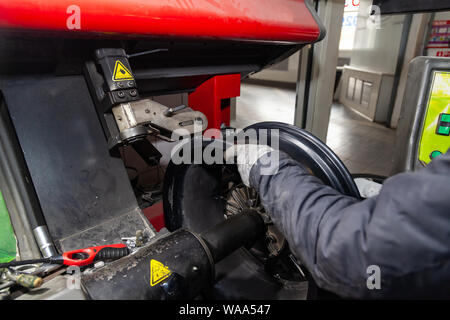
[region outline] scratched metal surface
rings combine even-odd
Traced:
[[[9,79],[2,89],[38,198],[50,232],[54,240],[69,239],[83,232],[90,236],[84,237],[84,244],[100,244],[117,239],[117,234],[122,232],[134,234],[135,230],[123,230],[128,225],[120,222],[117,232],[96,232],[92,229],[106,223],[111,224],[113,220],[130,212],[138,217],[140,212],[129,182],[122,160],[110,156],[102,129],[84,79],[82,76],[55,77],[28,77]],[[148,227],[143,219],[131,219],[133,228],[140,227]],[[65,248],[78,247],[76,242],[69,241]]]

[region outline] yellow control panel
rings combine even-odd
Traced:
[[[450,147],[450,72],[438,71],[434,71],[424,123],[419,146],[419,160],[424,165],[428,164],[433,159],[447,152]]]

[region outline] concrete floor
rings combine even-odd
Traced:
[[[333,105],[330,117],[327,139],[326,143],[340,158],[345,164],[351,173],[368,173],[386,176],[389,176],[392,168],[393,149],[395,141],[395,130],[373,122],[367,119],[348,108],[338,103]]]
[[[392,154],[395,137],[395,131],[384,126],[370,121],[345,106],[335,103],[332,108],[326,143],[343,161],[351,173],[368,173],[386,176],[390,175]],[[241,87],[241,95],[237,100],[236,120],[231,123],[235,128],[243,128],[253,123],[265,121],[278,121],[292,124],[294,119],[295,101],[295,89],[282,88],[243,83]]]

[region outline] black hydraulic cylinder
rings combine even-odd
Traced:
[[[23,154],[9,113],[6,106],[3,101],[0,101],[0,150],[2,154],[0,161],[0,166],[7,170],[13,178],[13,182],[8,187],[16,191],[12,193],[19,194],[24,207],[24,212],[32,230],[37,244],[42,254],[46,258],[54,255],[57,253],[48,231],[42,210]]]
[[[26,163],[20,148],[18,140],[9,114],[5,104],[0,104],[0,141],[5,152],[2,156],[0,166],[9,163],[9,169],[14,177],[17,185],[10,187],[15,187],[23,200],[24,209],[31,227],[33,229],[39,226],[45,225],[45,221],[37,197],[36,192],[31,181],[30,175],[26,166]]]
[[[213,266],[204,247],[194,234],[186,230],[179,230],[160,239],[154,243],[146,246],[128,256],[113,262],[93,273],[82,277],[83,288],[91,299],[105,299],[160,300],[188,298],[197,295],[203,287],[212,282],[213,272]]]
[[[219,224],[205,232],[201,236],[206,243],[213,257],[214,263],[217,263],[230,254],[241,247],[247,247],[253,245],[258,238],[265,233],[265,225],[260,215],[254,211],[250,210],[240,214],[232,216],[224,222]]]
[[[188,230],[179,230],[160,239],[119,260],[112,262],[104,267],[82,277],[83,288],[91,299],[191,299],[198,296],[205,289],[214,283],[214,264],[241,247],[250,245],[264,234],[265,228],[261,217],[256,213],[249,211],[232,217],[217,225],[202,235],[196,234]]]

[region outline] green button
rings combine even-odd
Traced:
[[[446,127],[440,126],[438,129],[438,134],[445,135],[450,135],[450,127]]]
[[[430,155],[430,159],[433,159],[440,155],[442,155],[442,152],[441,152],[437,150],[433,151]]]
[[[442,114],[441,117],[440,121],[443,122],[449,122],[450,124],[450,114]]]

